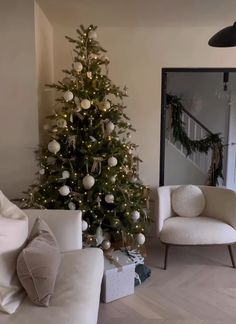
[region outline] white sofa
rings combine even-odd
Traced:
[[[157,198],[158,206],[158,235],[160,238],[161,242],[165,244],[165,252],[164,269],[166,269],[167,265],[168,250],[171,245],[211,245],[222,244],[227,245],[233,267],[235,268],[236,266],[233,254],[232,246],[236,241],[236,192],[232,190],[221,187],[199,186],[201,189],[205,197],[205,207],[201,215],[196,217],[180,217],[173,212],[171,198],[172,192],[179,186],[164,186],[157,189],[158,199]]]
[[[59,244],[62,255],[62,259],[55,287],[54,295],[51,299],[50,306],[47,308],[36,306],[26,297],[22,304],[13,315],[8,315],[4,313],[0,312],[0,323],[3,324],[67,324],[93,324],[97,323],[98,312],[100,297],[100,290],[104,267],[104,262],[103,253],[100,249],[94,248],[90,248],[82,249],[82,236],[81,211],[49,210],[25,210],[29,218],[29,230],[30,230],[36,217],[40,215],[47,223],[53,232]]]

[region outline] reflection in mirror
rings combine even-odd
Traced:
[[[161,146],[162,144],[161,156],[163,169],[160,175],[161,185],[190,184],[200,184],[224,186],[236,189],[236,144],[236,131],[234,125],[236,125],[236,104],[235,100],[236,78],[236,69],[204,69],[200,70],[196,69],[184,69],[182,72],[181,69],[166,69],[163,80],[164,84],[163,88],[162,109],[162,129],[162,135]]]

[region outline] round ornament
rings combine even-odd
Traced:
[[[144,234],[140,233],[139,232],[136,236],[136,240],[138,244],[143,245],[145,242],[145,238]]]
[[[69,202],[68,204],[68,208],[71,210],[76,210],[76,206],[74,202]]]
[[[111,247],[111,242],[108,240],[104,240],[102,243],[102,249],[107,250]]]
[[[59,193],[63,196],[67,196],[70,192],[70,188],[68,186],[64,185],[61,187],[60,186]]]
[[[88,223],[84,220],[82,220],[82,231],[86,231],[88,227]]]
[[[109,135],[114,131],[115,127],[115,126],[110,120],[106,125],[106,133]]]
[[[96,40],[97,38],[97,33],[95,31],[91,30],[88,34],[88,38],[91,39]]]
[[[69,171],[66,170],[62,172],[62,177],[63,179],[67,179],[71,176],[70,175]]]
[[[65,128],[67,125],[67,121],[63,118],[61,118],[57,120],[57,127],[61,128]]]
[[[116,176],[112,176],[110,179],[110,182],[114,184],[116,181]]]
[[[71,101],[73,98],[73,93],[69,90],[67,90],[64,94],[63,96],[66,101]]]
[[[53,153],[54,154],[55,154],[60,151],[60,145],[55,139],[53,140],[50,142],[49,141],[48,148],[49,152]]]
[[[116,157],[113,156],[109,158],[108,160],[108,164],[111,168],[112,167],[116,166],[118,162]]]
[[[77,72],[81,72],[83,68],[83,66],[81,62],[74,62],[73,66],[75,71]]]
[[[85,109],[89,109],[91,105],[91,102],[87,99],[83,99],[80,104],[81,108]]]
[[[88,174],[83,178],[82,182],[85,189],[88,190],[92,188],[95,183],[95,181],[94,177]]]
[[[133,211],[131,216],[133,221],[133,222],[137,222],[137,221],[140,217],[140,212],[135,210],[136,211]]]
[[[39,174],[42,175],[46,174],[45,173],[45,169],[43,168],[39,170]]]
[[[64,82],[62,83],[68,87],[70,86],[72,81],[69,77],[64,77],[66,78],[63,78],[62,82]]]
[[[105,201],[110,204],[114,203],[114,195],[110,194],[107,194],[105,197]]]

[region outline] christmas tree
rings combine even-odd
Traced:
[[[81,210],[83,214],[83,226],[85,241],[90,244],[100,245],[105,249],[110,247],[110,240],[121,240],[125,243],[132,242],[141,245],[145,242],[145,225],[148,221],[148,188],[142,184],[139,178],[139,159],[136,153],[136,145],[130,142],[130,132],[134,131],[125,112],[125,106],[122,99],[127,96],[127,88],[121,89],[113,84],[108,75],[109,58],[105,55],[106,51],[102,48],[97,40],[96,27],[91,25],[87,29],[82,26],[77,31],[77,39],[67,37],[68,41],[74,44],[74,60],[70,69],[64,70],[65,76],[63,80],[47,86],[59,91],[52,116],[48,116],[48,121],[45,127],[48,133],[48,143],[40,148],[37,154],[39,165],[38,179],[34,185],[30,186],[27,197],[24,201],[24,207],[36,208]]]

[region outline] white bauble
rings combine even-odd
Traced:
[[[111,242],[108,240],[104,240],[102,243],[102,249],[107,250],[111,247]]]
[[[109,136],[114,130],[115,128],[115,126],[110,120],[106,125],[106,131]]]
[[[68,186],[64,185],[61,187],[60,186],[59,193],[63,196],[67,196],[70,192],[70,188]]]
[[[70,175],[69,171],[66,170],[62,172],[62,177],[63,179],[67,179],[71,176]]]
[[[67,125],[67,121],[63,118],[61,118],[57,120],[57,127],[61,128],[65,128]]]
[[[113,156],[109,158],[108,160],[108,164],[111,168],[112,167],[116,166],[118,162],[116,157]]]
[[[136,235],[136,240],[138,244],[143,245],[145,242],[145,238],[144,234],[140,233]]]
[[[75,71],[77,72],[81,72],[83,68],[83,66],[81,62],[74,62],[73,66]]]
[[[133,221],[136,222],[140,217],[140,212],[135,210],[136,211],[133,211],[131,216]]]
[[[86,231],[88,227],[88,223],[84,220],[82,220],[82,231]]]
[[[116,181],[116,176],[112,176],[111,178],[110,176],[110,182],[114,184]]]
[[[107,194],[105,197],[105,201],[108,203],[114,203],[114,196],[111,194]]]
[[[73,93],[69,90],[67,90],[64,94],[63,96],[66,101],[71,101],[73,98]]]
[[[49,152],[53,153],[54,154],[55,154],[60,151],[60,145],[55,139],[53,140],[50,142],[49,141],[48,148]]]
[[[95,183],[95,181],[94,177],[88,174],[83,178],[82,182],[85,189],[88,190],[92,188]]]
[[[39,170],[39,174],[42,175],[46,174],[45,173],[45,169],[43,168]]]
[[[76,210],[76,206],[74,202],[69,202],[68,204],[68,208],[71,210]]]
[[[97,38],[97,33],[95,31],[91,30],[88,34],[88,38],[91,39],[96,40]]]
[[[91,106],[91,102],[87,99],[83,99],[80,103],[81,108],[85,109],[89,109]]]

